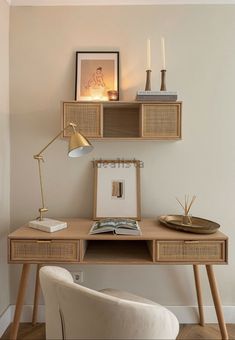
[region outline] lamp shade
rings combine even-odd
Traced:
[[[83,135],[78,132],[74,132],[70,137],[69,146],[68,156],[71,157],[79,157],[84,155],[92,151],[93,147],[90,143]]]

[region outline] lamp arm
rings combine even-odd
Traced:
[[[76,131],[75,127],[77,126],[77,125],[73,123],[69,123],[66,127],[57,134],[41,151],[37,154],[32,157],[38,161],[38,165],[40,184],[40,190],[41,194],[42,208],[39,208],[39,211],[40,215],[38,219],[41,220],[43,220],[43,213],[47,212],[48,210],[45,206],[44,193],[43,188],[43,184],[41,166],[41,162],[44,161],[43,158],[42,153],[59,137],[65,130],[71,126],[72,126],[73,129],[75,133]]]
[[[43,187],[42,175],[41,168],[41,161],[43,161],[43,158],[39,156],[37,159],[38,163],[39,176],[40,182],[41,202],[42,200],[42,208],[39,208],[39,211],[40,215],[38,219],[41,220],[43,220],[43,213],[47,212],[48,210],[45,206],[44,194]]]

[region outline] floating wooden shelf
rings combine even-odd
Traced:
[[[62,126],[63,128],[71,122],[77,124],[80,132],[90,139],[105,140],[114,140],[118,139],[131,140],[176,140],[181,139],[181,122],[182,102],[141,102],[137,101],[129,102],[123,102],[119,101],[115,102],[88,102],[70,101],[62,103]],[[64,137],[69,137],[73,130],[67,129],[64,133]]]

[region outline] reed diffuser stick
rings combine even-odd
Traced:
[[[187,210],[187,214],[188,214],[191,208],[191,207],[194,202],[196,198],[196,196],[194,195],[189,206]]]
[[[178,202],[180,204],[184,211],[185,208],[176,196],[177,203]]]
[[[180,200],[176,197],[177,202],[179,203],[183,210],[184,210],[186,216],[188,214],[196,198],[196,195],[193,196],[189,204],[189,195],[185,195],[184,200],[184,205],[182,204]]]

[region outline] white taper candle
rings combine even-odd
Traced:
[[[165,70],[166,70],[166,64],[165,49],[165,40],[162,36],[161,40],[161,44],[162,60],[162,69]]]
[[[151,70],[151,50],[150,39],[148,39],[147,42],[147,70]]]

